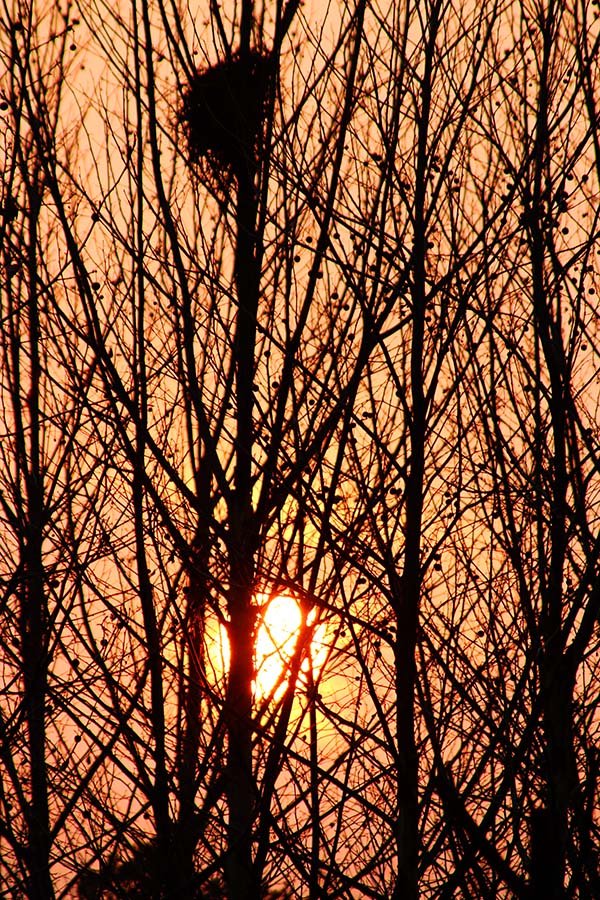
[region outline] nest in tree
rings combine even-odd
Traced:
[[[255,51],[244,58],[236,56],[196,73],[185,91],[179,117],[185,129],[191,161],[197,164],[207,160],[213,168],[231,167],[236,173],[254,159],[262,136],[269,74],[269,57]]]

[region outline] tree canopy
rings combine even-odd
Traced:
[[[597,0],[346,0],[333,4],[294,0],[131,0],[76,2],[4,0],[0,14],[0,803],[0,883],[6,897],[30,900],[276,900],[418,900],[581,900],[599,895],[600,659],[599,231],[600,225],[600,15]]]

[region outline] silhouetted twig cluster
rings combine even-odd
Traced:
[[[196,73],[185,92],[179,118],[185,129],[191,162],[200,164],[207,159],[213,169],[232,168],[235,174],[254,157],[260,138],[265,110],[269,72],[269,58],[261,52],[254,51],[245,58],[236,55]]]

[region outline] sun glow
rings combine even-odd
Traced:
[[[270,598],[266,595],[258,595],[257,600],[261,611],[255,642],[255,665],[254,694],[257,699],[278,699],[284,692],[288,682],[298,642],[302,635],[302,613],[298,602],[290,595],[276,595]],[[299,675],[300,682],[305,683],[310,668],[314,677],[323,665],[326,657],[325,628],[323,624],[316,625],[314,612],[308,615],[307,626],[310,630],[305,635],[304,645],[301,650],[302,658]],[[210,655],[217,668],[226,673],[229,666],[230,651],[226,627],[221,624],[218,637],[210,651]]]

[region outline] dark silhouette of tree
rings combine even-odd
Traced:
[[[78,896],[83,900],[110,900],[115,899],[132,900],[160,896],[161,888],[161,875],[157,868],[156,846],[152,844],[146,844],[139,847],[128,860],[119,862],[114,860],[99,869],[84,870],[79,876],[78,885]],[[222,900],[228,895],[222,882],[218,877],[213,877],[200,884],[188,887],[188,896],[201,900]],[[269,890],[263,896],[269,900],[285,900],[289,895],[286,891]]]
[[[368,3],[176,4],[166,0],[71,5],[13,0],[0,13],[1,192],[0,197],[0,642],[0,880],[8,896],[31,898],[311,898],[582,898],[598,895],[598,284],[598,13],[590,1]],[[260,651],[274,597],[293,597],[300,624],[289,646]]]

